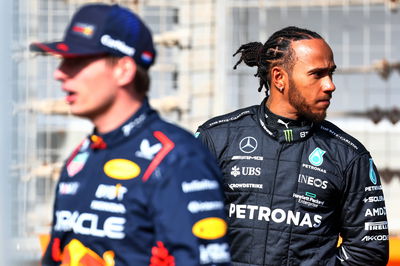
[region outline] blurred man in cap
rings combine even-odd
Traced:
[[[82,7],[74,16],[61,42],[31,44],[31,50],[62,57],[61,64],[54,74],[55,79],[60,81],[72,114],[90,119],[95,127],[93,133],[82,141],[66,162],[57,185],[51,239],[43,259],[43,265],[211,265],[230,264],[229,248],[225,240],[226,226],[219,180],[220,174],[217,164],[209,160],[209,155],[191,135],[183,130],[162,120],[150,106],[146,95],[149,89],[148,69],[154,62],[156,54],[150,31],[138,17],[128,10],[117,5],[90,4]]]

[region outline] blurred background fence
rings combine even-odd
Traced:
[[[400,172],[400,1],[395,0],[201,0],[126,0],[122,1],[102,1],[125,5],[140,14],[153,31],[158,52],[157,63],[151,71],[152,80],[150,96],[152,104],[167,118],[193,131],[208,118],[242,107],[260,103],[265,94],[257,92],[258,82],[254,76],[255,70],[241,65],[234,72],[232,68],[238,58],[231,57],[240,45],[252,41],[265,42],[274,31],[289,25],[305,27],[320,33],[332,47],[338,69],[334,77],[337,89],[327,118],[360,140],[370,151],[383,179],[391,236],[400,236]],[[2,88],[11,91],[12,96],[2,98],[3,106],[12,106],[10,142],[11,180],[9,197],[12,201],[10,215],[12,257],[21,265],[36,265],[41,254],[38,236],[49,232],[54,188],[63,161],[84,136],[92,130],[90,123],[70,116],[58,83],[53,80],[53,72],[59,62],[56,58],[35,56],[28,51],[29,42],[40,40],[57,40],[61,38],[70,17],[79,5],[94,1],[66,0],[13,0],[12,5],[12,63],[11,67],[12,77],[11,88]]]

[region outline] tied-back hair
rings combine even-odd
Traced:
[[[241,52],[241,56],[238,62],[234,65],[233,69],[236,69],[239,64],[243,61],[247,65],[251,67],[256,66],[258,70],[254,76],[259,77],[259,86],[258,91],[260,92],[264,86],[265,87],[267,96],[269,94],[270,82],[271,82],[270,71],[273,67],[279,65],[285,68],[288,72],[292,70],[294,59],[294,52],[291,48],[290,44],[294,41],[309,39],[324,39],[317,33],[306,29],[290,26],[277,31],[263,44],[259,42],[251,42],[240,46],[233,56]]]

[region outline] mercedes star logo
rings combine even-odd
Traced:
[[[240,141],[239,147],[240,149],[243,153],[251,153],[255,151],[257,147],[257,140],[253,137],[249,136],[244,138]]]

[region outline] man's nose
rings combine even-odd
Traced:
[[[326,77],[323,81],[322,87],[323,91],[330,92],[332,92],[336,90],[336,87],[331,77]]]
[[[61,66],[63,65],[61,65],[54,71],[53,76],[55,80],[62,81],[66,79],[67,75],[62,69]]]

